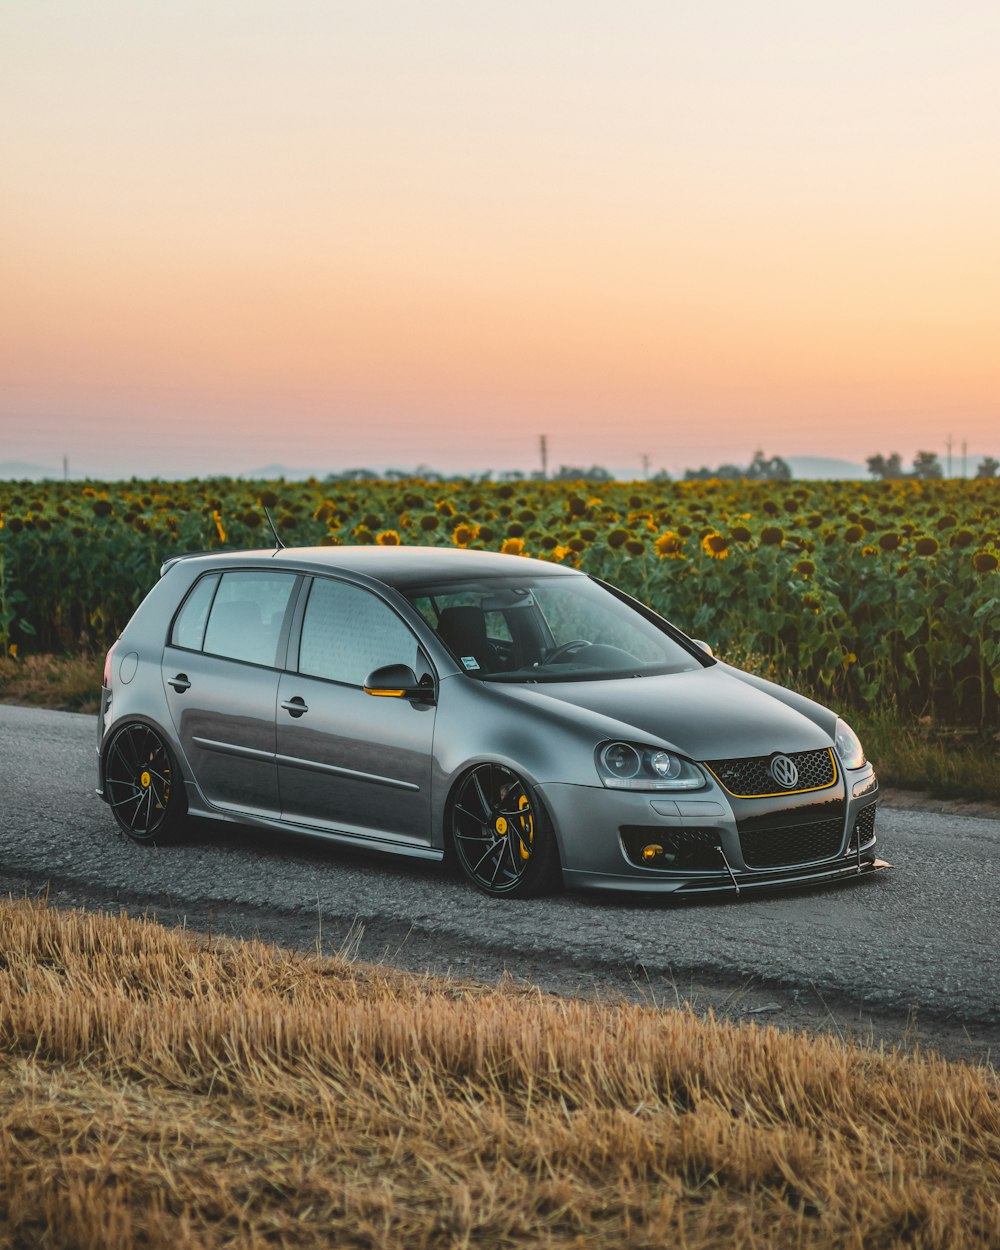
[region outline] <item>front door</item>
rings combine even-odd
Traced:
[[[374,669],[392,663],[410,665],[419,677],[429,669],[413,632],[388,603],[368,589],[331,578],[314,578],[302,621],[297,671],[282,673],[278,684],[277,758],[283,820],[385,841],[430,845],[430,790],[435,707],[399,699],[366,695],[363,682]]]

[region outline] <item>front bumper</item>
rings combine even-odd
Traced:
[[[874,813],[878,794],[875,773],[870,766],[813,795],[737,800],[714,782],[697,792],[672,794],[619,791],[598,787],[549,784],[538,787],[556,833],[565,885],[569,888],[604,889],[641,893],[738,895],[747,892],[803,887],[870,874],[890,866],[875,855]],[[648,864],[635,854],[637,841],[674,850],[688,839],[696,839],[699,853],[685,862],[683,856],[658,855]],[[772,854],[752,864],[744,855],[759,854],[761,826],[770,826],[788,852],[776,862]],[[802,837],[823,826],[824,837],[814,851],[814,839]]]

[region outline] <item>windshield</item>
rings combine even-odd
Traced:
[[[671,635],[589,577],[547,576],[528,573],[525,577],[492,578],[409,588],[404,592],[467,673],[484,680],[521,682],[567,681],[670,673],[701,668],[701,661]]]

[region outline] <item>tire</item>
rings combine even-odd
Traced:
[[[450,809],[450,838],[456,861],[474,887],[492,897],[517,898],[532,897],[553,888],[558,876],[558,852],[551,824],[540,801],[526,782],[514,772],[502,765],[486,763],[472,768],[458,783]]]
[[[152,845],[168,841],[177,831],[184,817],[183,785],[169,748],[159,733],[146,723],[132,722],[117,728],[110,740],[105,755],[105,796],[117,824],[131,840],[144,845]]]

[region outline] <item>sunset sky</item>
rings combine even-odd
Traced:
[[[316,470],[427,464],[446,471],[538,468],[538,435],[548,434],[550,464],[600,464],[639,477],[645,452],[653,469],[748,461],[754,451],[860,460],[877,451],[943,450],[949,432],[974,460],[1000,451],[1000,4],[989,2],[676,0],[488,1],[8,0],[0,6],[0,458],[101,476],[239,474],[273,463]]]

